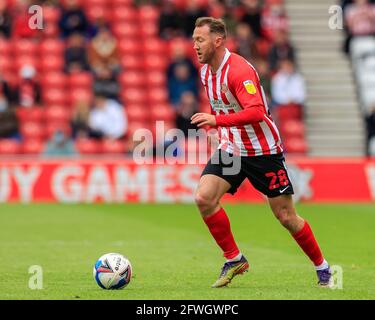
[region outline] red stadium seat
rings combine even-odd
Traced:
[[[0,38],[0,57],[10,55],[12,51],[12,45],[10,41],[6,41],[6,40]]]
[[[21,122],[28,122],[32,121],[33,122],[39,122],[43,120],[44,118],[44,108],[36,106],[28,108],[20,106],[16,108],[16,112],[18,120]]]
[[[101,145],[102,151],[103,153],[110,154],[124,154],[126,150],[125,141],[121,140],[114,140],[106,139],[104,140],[103,140]]]
[[[130,104],[126,106],[126,112],[128,120],[128,122],[139,121],[146,120],[148,119],[150,115],[150,111],[147,105],[137,104]]]
[[[306,141],[302,138],[287,138],[289,139],[284,139],[283,143],[285,147],[286,151],[286,153],[301,154],[306,154],[308,150],[308,147]]]
[[[66,88],[67,80],[67,76],[62,72],[54,71],[56,72],[52,72],[44,73],[41,77],[41,84],[43,88],[64,90]]]
[[[167,103],[169,98],[168,96],[168,92],[166,88],[161,87],[161,88],[150,89],[148,92],[148,97],[152,104],[162,104]]]
[[[38,154],[42,153],[45,144],[43,140],[37,139],[27,139],[22,143],[21,148],[21,152],[27,154]]]
[[[114,23],[130,22],[133,23],[137,21],[138,19],[138,11],[135,9],[127,5],[117,5],[112,12],[111,19]]]
[[[98,4],[100,5],[90,5],[86,7],[85,12],[86,13],[89,20],[94,21],[98,20],[99,19],[103,19],[107,22],[110,18],[111,20],[111,11],[103,4],[104,5]]]
[[[25,122],[21,123],[20,128],[20,132],[23,138],[26,139],[36,139],[43,140],[46,136],[46,132],[45,127],[41,122],[37,122],[27,121],[29,122]]]
[[[151,130],[151,126],[150,126],[148,121],[143,120],[141,121],[135,121],[129,122],[127,131],[126,136],[129,137],[133,137],[133,134],[138,130],[144,129]]]
[[[121,7],[125,6],[129,6],[133,5],[133,0],[111,0],[108,2],[111,2],[114,8],[121,6]]]
[[[157,54],[153,54],[145,56],[144,61],[144,68],[149,71],[163,71],[166,69],[168,61],[167,60],[165,55]]]
[[[48,105],[66,105],[68,101],[67,98],[66,92],[65,90],[52,88],[53,89],[45,88],[42,91],[42,93],[43,101]]]
[[[159,71],[155,70],[157,71],[151,71],[146,73],[145,76],[145,80],[148,87],[148,88],[152,89],[150,88],[166,87],[167,81],[165,72]]]
[[[145,22],[150,22],[156,25],[160,15],[160,9],[156,6],[148,5],[144,5],[139,7],[139,15],[140,21]]]
[[[282,123],[284,121],[291,119],[295,119],[302,120],[302,106],[295,104],[289,104],[287,105],[279,105],[273,108],[272,113],[278,121],[278,123]]]
[[[34,67],[35,69],[40,70],[41,66],[41,60],[34,56],[26,55],[17,55],[12,61],[12,62],[15,66],[17,73],[23,66],[28,65],[30,65]]]
[[[139,27],[139,31],[141,36],[145,39],[157,37],[159,32],[158,25],[153,22],[144,21],[143,23],[143,20]]]
[[[138,25],[133,23],[125,22],[123,23],[118,23],[114,24],[113,29],[113,34],[121,40],[121,39],[132,38],[136,38],[138,35]]]
[[[129,89],[125,88],[122,90],[121,97],[125,103],[125,105],[130,104],[145,104],[147,101],[146,91],[142,89],[130,88]]]
[[[69,122],[71,117],[71,113],[70,109],[62,106],[50,106],[52,107],[48,107],[45,111],[45,118],[47,122],[54,122],[65,123]]]
[[[43,33],[43,38],[46,39],[54,39],[59,37],[59,35],[60,31],[58,26],[56,23],[48,22],[44,22],[44,26],[42,31]]]
[[[305,134],[305,127],[302,121],[291,119],[293,120],[288,120],[284,121],[279,124],[281,133],[285,139],[292,137],[304,138]]]
[[[35,42],[31,40],[24,39],[20,39],[18,40],[14,40],[13,43],[13,51],[14,55],[18,56],[19,55],[30,55],[32,56],[37,54],[38,52],[38,44]]]
[[[101,152],[101,145],[99,141],[91,139],[85,138],[81,138],[76,140],[75,145],[79,153],[84,154],[97,154]]]
[[[144,87],[146,84],[145,78],[143,73],[134,71],[123,72],[119,77],[119,81],[120,83],[123,88],[134,88],[132,87],[140,88]]]
[[[16,154],[20,152],[20,143],[17,141],[13,139],[0,139],[0,155],[7,155]]]
[[[5,73],[14,73],[16,69],[15,67],[14,60],[9,56],[0,54],[0,71],[2,74]]]
[[[92,90],[89,90],[81,88],[79,89],[71,89],[69,92],[68,101],[68,105],[72,107],[74,104],[80,101],[85,101],[85,102],[89,101],[93,98],[93,94]]]
[[[60,71],[63,70],[64,64],[64,60],[62,56],[58,55],[57,55],[47,54],[49,55],[44,55],[42,60],[41,61],[41,70],[44,72],[56,71]]]
[[[44,22],[48,22],[57,23],[60,17],[60,12],[59,8],[52,6],[44,5],[42,9],[43,9],[43,18]]]
[[[151,116],[154,121],[160,120],[167,121],[174,121],[175,119],[175,112],[172,106],[168,104],[155,104],[157,105],[152,104],[152,106],[150,109]]]
[[[71,89],[77,88],[92,89],[93,79],[91,73],[85,72],[81,72],[79,73],[74,73],[68,76],[68,84]]]
[[[65,121],[54,121],[52,122],[47,122],[46,125],[46,135],[48,139],[52,137],[54,133],[58,130],[63,132],[66,136],[71,136],[71,132],[72,130],[69,122]]]
[[[121,54],[126,55],[130,54],[134,54],[136,55],[142,52],[143,49],[141,43],[138,41],[140,40],[132,39],[124,39],[120,41],[119,42],[118,47]]]
[[[128,55],[121,57],[121,60],[120,60],[122,67],[126,70],[142,70],[144,65],[143,59],[138,55]]]
[[[152,38],[150,39],[145,39],[143,45],[143,50],[146,56],[147,55],[151,55],[155,54],[156,55],[160,55],[165,56],[163,55],[167,54],[167,43],[164,41],[160,39],[156,38]]]
[[[39,46],[39,50],[44,54],[42,55],[50,55],[61,56],[61,58],[64,51],[64,43],[61,41],[57,39],[47,39],[43,41],[42,41]]]

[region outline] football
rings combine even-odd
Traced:
[[[122,289],[126,287],[129,283],[131,279],[132,273],[132,267],[130,261],[126,257],[121,254],[117,253],[107,253],[99,258],[96,262],[93,269],[93,275],[96,282],[101,288],[106,289]]]

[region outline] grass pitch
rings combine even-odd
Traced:
[[[326,257],[331,264],[338,265],[343,269],[343,290],[334,290],[317,288],[314,268],[288,233],[279,224],[266,205],[225,205],[236,240],[250,262],[250,272],[233,280],[229,287],[217,289],[209,288],[219,274],[224,259],[193,205],[149,205],[133,204],[117,205],[5,204],[0,206],[0,249],[1,264],[0,299],[185,299],[236,300],[261,299],[375,299],[375,205],[322,205],[302,204],[297,206],[299,214],[308,220]],[[130,284],[124,290],[110,291],[99,288],[92,276],[92,268],[97,258],[107,252],[119,252],[129,257],[133,266],[133,277]],[[43,269],[43,290],[31,290],[28,285],[31,276],[28,272],[31,265],[40,265]]]

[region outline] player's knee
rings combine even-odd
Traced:
[[[277,212],[275,212],[276,216],[279,221],[284,227],[288,229],[292,227],[296,218],[296,214],[291,210],[287,207],[281,207],[277,209]]]
[[[215,206],[215,202],[214,197],[213,197],[206,193],[199,191],[197,191],[195,195],[195,202],[199,209],[201,213],[206,213],[204,212],[210,211],[211,208]]]

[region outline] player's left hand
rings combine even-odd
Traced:
[[[205,125],[208,125],[213,127],[216,126],[216,120],[215,116],[207,113],[195,113],[191,118],[191,124],[195,124],[199,127],[201,127]]]

